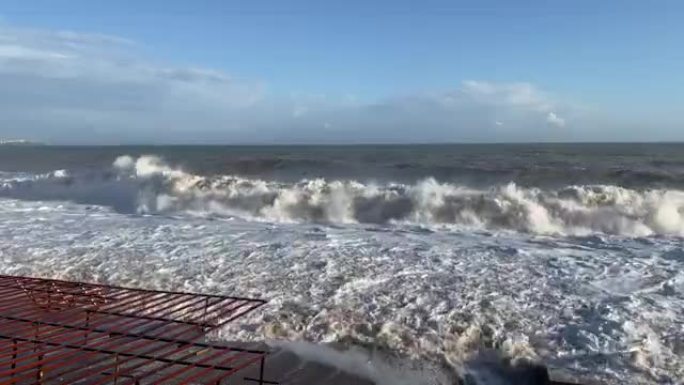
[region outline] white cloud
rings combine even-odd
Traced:
[[[557,115],[557,114],[553,112],[549,112],[546,119],[548,123],[554,126],[559,127],[564,127],[566,123],[564,119],[558,116]]]
[[[235,129],[240,123],[230,118],[252,107],[264,97],[264,87],[260,82],[239,80],[219,71],[197,68],[182,68],[158,65],[143,59],[132,50],[133,42],[109,36],[10,28],[0,28],[0,81],[3,86],[0,90],[0,136],[27,135],[39,140],[61,141],[139,141],[174,140],[173,136],[192,137],[188,131],[200,132],[221,129]],[[165,130],[167,135],[160,135],[160,130]]]
[[[462,82],[461,91],[476,100],[487,104],[506,107],[514,107],[527,109],[536,111],[545,112],[552,108],[553,103],[549,97],[544,93],[531,84],[522,82],[514,83],[497,83],[469,80]]]
[[[67,59],[70,57],[63,53],[40,50],[13,44],[4,44],[0,46],[0,60],[4,61],[13,60],[44,60],[63,59]]]
[[[498,83],[469,80],[447,91],[389,97],[379,101],[365,102],[348,95],[277,95],[268,93],[262,81],[241,79],[218,70],[161,65],[144,58],[135,42],[105,35],[0,27],[0,137],[24,137],[37,140],[86,143],[101,142],[225,142],[336,142],[522,141],[550,139],[546,124],[564,125],[565,121],[555,114],[562,106],[546,93],[529,83]],[[506,121],[506,131],[496,128]]]

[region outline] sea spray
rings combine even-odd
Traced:
[[[481,229],[501,229],[543,234],[585,235],[595,233],[638,236],[659,235],[684,235],[684,191],[660,189],[638,190],[609,185],[568,186],[557,189],[524,188],[511,183],[491,187],[487,189],[476,189],[428,178],[414,185],[391,183],[378,186],[351,180],[304,179],[295,183],[285,183],[223,175],[208,177],[195,175],[170,166],[155,156],[142,156],[133,163],[126,158],[116,159],[115,164],[125,177],[136,179],[144,189],[153,184],[155,193],[139,202],[141,211],[152,213],[193,211],[219,215],[227,213],[271,221],[332,223],[412,223],[429,226],[449,225]],[[164,204],[150,204],[146,199],[158,200],[161,195]]]
[[[114,162],[111,170],[85,174],[62,170],[41,174],[4,174],[0,183],[0,196],[23,199],[54,200],[69,200],[79,203],[107,205],[119,211],[147,214],[160,214],[241,217],[252,220],[295,223],[362,224],[411,224],[433,229],[443,227],[474,230],[504,230],[540,234],[577,235],[605,234],[631,236],[670,235],[684,237],[684,191],[672,189],[635,189],[612,185],[571,185],[554,188],[522,187],[513,182],[477,188],[428,177],[414,184],[394,183],[364,183],[355,180],[303,179],[296,182],[283,182],[230,175],[200,176],[172,166],[155,156],[120,156]]]

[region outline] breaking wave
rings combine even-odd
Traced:
[[[120,211],[147,214],[165,214],[186,213],[221,216],[236,216],[269,221],[294,222],[391,224],[406,223],[428,226],[450,226],[487,230],[509,230],[541,234],[587,235],[597,233],[633,236],[666,235],[684,236],[684,191],[667,189],[631,189],[613,185],[573,185],[555,189],[526,188],[510,183],[483,188],[473,188],[453,183],[444,183],[428,178],[414,184],[389,183],[377,184],[348,180],[304,179],[295,183],[288,183],[226,175],[200,176],[172,167],[156,156],[120,156],[114,161],[112,169],[105,173],[75,176],[64,170],[32,177],[0,175],[0,195],[16,198],[74,200],[83,203],[108,205]]]

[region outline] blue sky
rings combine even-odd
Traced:
[[[580,141],[684,140],[684,119],[678,114],[684,99],[684,22],[684,3],[680,1],[357,1],[335,2],[307,1],[144,1],[61,0],[27,1],[0,1],[0,78],[6,86],[0,93],[5,109],[0,108],[0,137],[28,136],[38,140],[93,143],[168,142],[277,142]]]

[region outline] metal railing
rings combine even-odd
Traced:
[[[0,275],[0,384],[220,384],[231,376],[231,385],[235,378],[260,384],[275,384],[264,379],[264,368],[267,351],[240,348],[204,342],[207,333],[216,330],[264,305],[266,301],[248,298],[163,291],[144,290],[77,282]],[[258,364],[258,375],[247,378],[238,376],[242,370]]]

